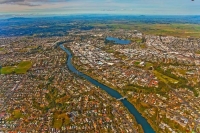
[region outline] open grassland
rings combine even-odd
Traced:
[[[0,51],[5,51],[3,50],[5,49],[0,47]]]
[[[179,82],[178,81],[161,73],[160,73],[155,70],[154,73],[157,78],[163,82],[167,84],[167,83],[171,83],[175,84]]]
[[[136,23],[131,23],[133,22],[127,23],[121,23],[120,25],[120,21],[117,25],[117,23],[108,24],[106,22],[105,24],[99,23],[92,23],[88,25],[101,28],[110,28],[114,30],[117,29],[137,30],[142,32],[143,33],[151,35],[158,35],[169,36],[184,37],[188,37],[199,38],[200,36],[200,25],[198,24],[184,24],[180,23],[179,25],[178,23],[172,24],[154,24]]]
[[[9,74],[14,73],[15,67],[13,66],[5,66],[7,67],[2,67],[1,72],[1,74]]]
[[[5,48],[1,47],[0,48],[0,54],[5,54],[6,52]]]
[[[13,114],[6,120],[9,121],[13,121],[19,119],[23,117],[23,115],[20,110],[16,109],[12,111],[14,112],[10,113]]]
[[[200,50],[195,52],[197,53],[195,54],[200,54]]]
[[[15,73],[20,74],[26,73],[31,67],[32,66],[32,62],[30,61],[24,61],[20,62],[15,70]]]
[[[14,73],[19,74],[25,74],[32,66],[32,62],[30,61],[24,61],[20,62],[17,66],[8,66],[2,67],[1,72],[0,70],[1,74],[10,74]]]
[[[176,69],[176,73],[177,72],[183,75],[186,75],[186,70],[180,69]]]
[[[56,112],[53,116],[53,127],[59,129],[63,126],[64,126],[70,123],[70,119],[66,113],[61,114],[57,113]]]

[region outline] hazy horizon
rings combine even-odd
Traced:
[[[100,0],[102,1],[94,0],[83,0],[85,1],[79,0],[0,0],[0,15],[5,15],[14,14],[18,15],[23,14],[46,15],[51,14],[58,15],[81,14],[105,14],[132,15],[200,15],[200,1],[194,0],[195,1],[187,0],[175,0],[177,1],[171,0],[166,1],[164,0],[151,0],[153,1],[145,0],[122,0],[124,1],[116,0]]]

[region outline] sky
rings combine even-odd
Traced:
[[[59,14],[57,15],[66,14],[120,14],[141,15],[200,15],[200,0],[193,0],[195,1],[189,0],[0,0],[0,15],[7,14]]]

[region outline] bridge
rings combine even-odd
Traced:
[[[127,96],[125,96],[117,99],[118,101],[123,100],[127,98]]]

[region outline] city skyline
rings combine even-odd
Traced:
[[[9,14],[64,14],[123,14],[136,15],[140,14],[147,15],[200,15],[200,1],[182,0],[175,0],[177,1],[170,0],[166,1],[162,0],[151,0],[153,1],[145,0],[124,0],[123,2],[119,0],[104,0],[100,1],[96,0],[87,0],[83,1],[79,0],[0,0],[0,15]]]

